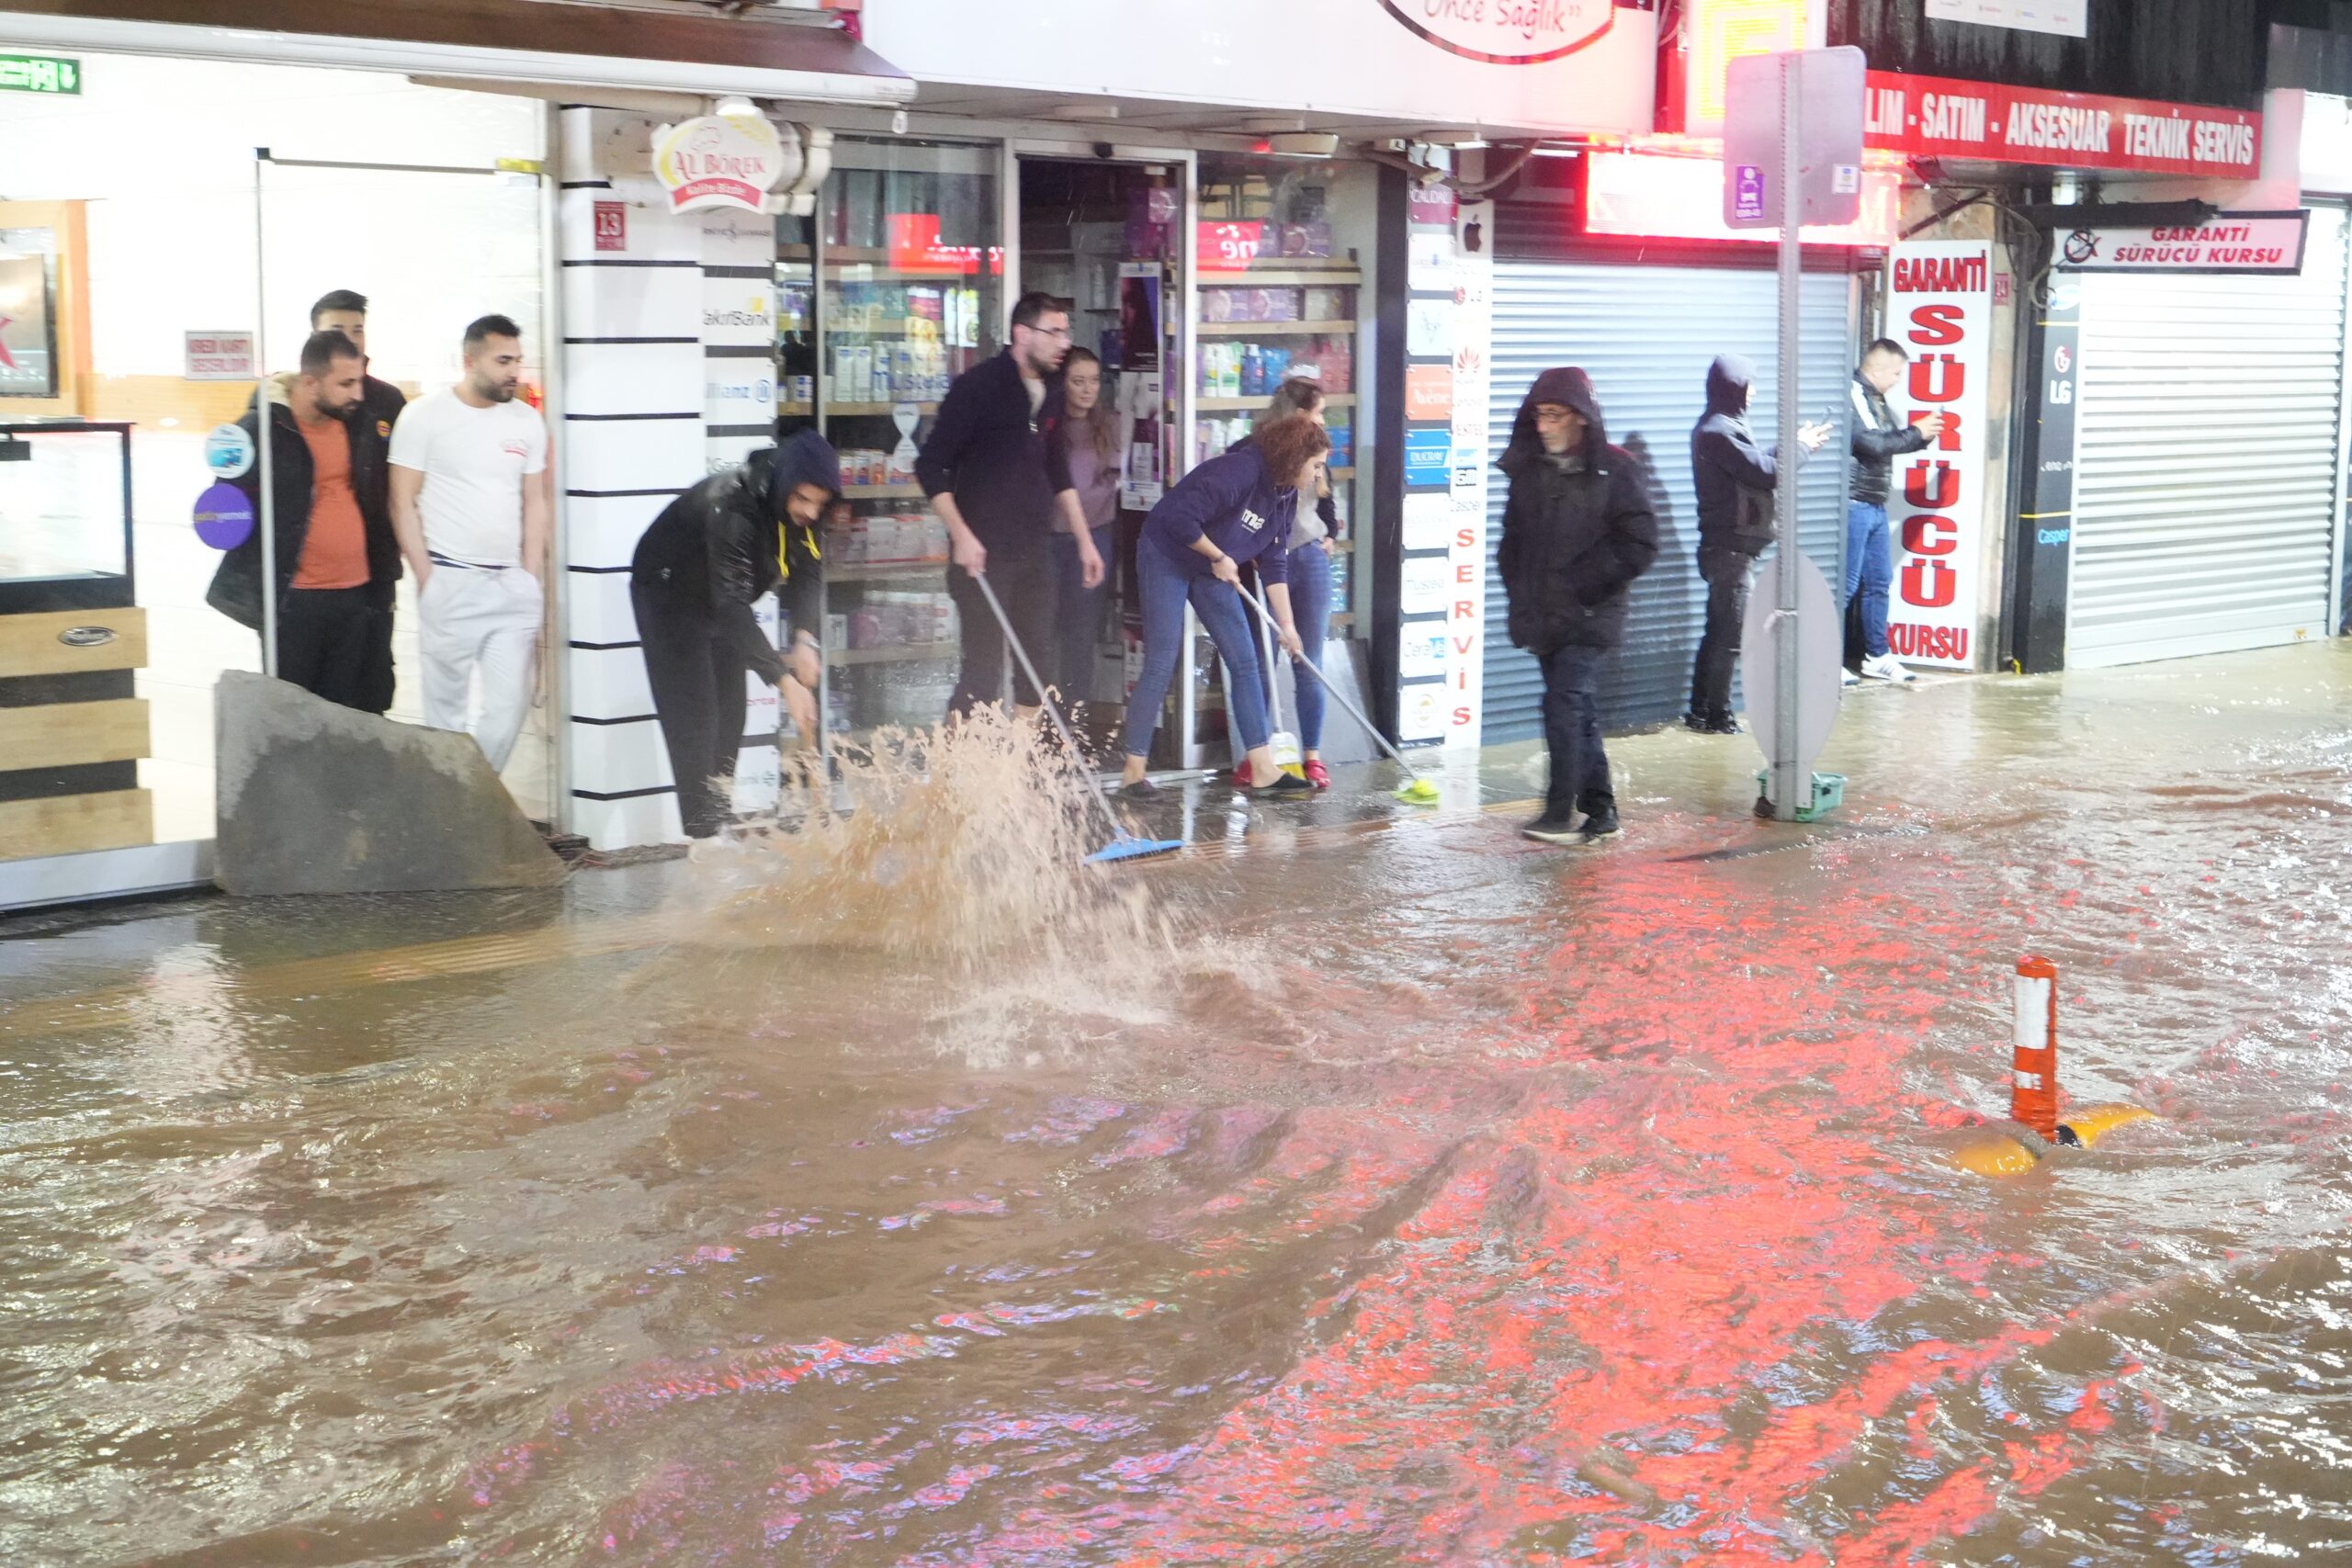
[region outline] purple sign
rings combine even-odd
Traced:
[[[204,543],[219,550],[232,550],[244,542],[253,534],[254,519],[252,503],[237,487],[224,482],[211,485],[197,500],[193,513],[196,533]]]

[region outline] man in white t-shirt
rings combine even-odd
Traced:
[[[424,714],[428,727],[472,732],[493,769],[503,770],[533,702],[537,647],[544,617],[543,575],[551,535],[552,507],[543,477],[548,465],[548,435],[539,413],[516,399],[522,362],[519,326],[504,315],[488,315],[469,325],[464,340],[465,380],[408,404],[393,431],[390,448],[390,507],[399,545],[416,581]],[[469,719],[469,685],[478,667],[483,690],[480,717]]]

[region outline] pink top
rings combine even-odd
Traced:
[[[1079,494],[1083,513],[1090,528],[1102,528],[1113,522],[1116,514],[1121,468],[1115,458],[1102,459],[1085,424],[1074,419],[1068,426],[1068,465],[1072,482]]]

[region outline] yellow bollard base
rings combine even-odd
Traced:
[[[2028,1128],[2015,1122],[2003,1122],[1982,1130],[1951,1151],[1950,1161],[1958,1168],[1990,1179],[2019,1175],[2034,1170],[2048,1156],[2053,1145]],[[2059,1129],[2058,1145],[2088,1148],[2120,1127],[2155,1119],[2153,1111],[2117,1102],[2088,1107],[2069,1114]]]

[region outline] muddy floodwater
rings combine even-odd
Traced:
[[[1813,829],[1752,821],[1753,743],[1663,733],[1619,748],[1624,840],[1595,853],[1535,847],[1512,833],[1541,775],[1524,746],[1455,762],[1435,813],[1396,805],[1368,767],[1307,807],[1247,808],[1195,787],[1148,815],[1194,848],[1107,875],[1062,872],[1066,837],[1018,801],[1002,822],[919,781],[789,852],[582,874],[559,894],[173,905],[0,923],[0,1561],[12,1564],[2199,1564],[2352,1562],[2352,644],[2052,679],[1953,680],[1857,694],[1826,761],[1853,777],[1845,809]],[[2007,1100],[2010,971],[2035,950],[2058,964],[2065,1092],[2159,1113],[2007,1181],[1958,1172],[1950,1149]]]

